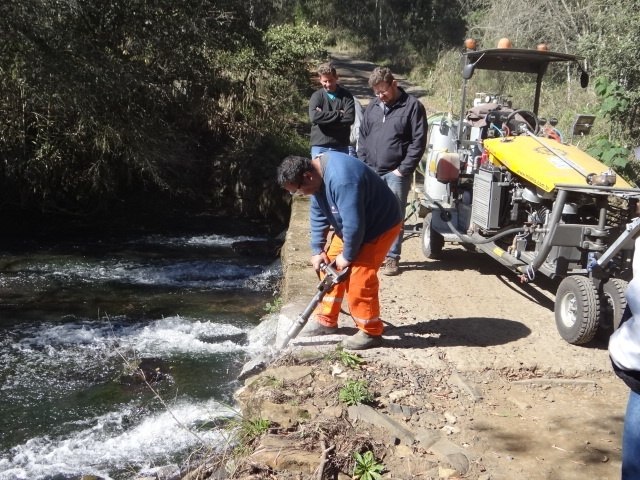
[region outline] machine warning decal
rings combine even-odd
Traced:
[[[561,158],[554,156],[549,160],[554,166],[555,167],[561,169],[571,169],[571,167],[566,161]]]
[[[538,154],[550,157],[548,160],[555,168],[562,169],[571,169],[571,167],[560,155],[565,156],[569,153],[559,148],[554,147],[553,151],[547,148],[543,147],[539,147],[534,150]]]
[[[539,154],[544,155],[550,155],[557,156],[557,152],[563,155],[567,155],[570,153],[566,151],[565,151],[561,148],[554,146],[553,151],[549,148],[545,147],[537,147],[534,151]]]

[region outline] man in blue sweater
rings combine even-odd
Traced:
[[[319,273],[321,264],[334,261],[338,270],[349,267],[350,273],[346,281],[340,283],[327,293],[314,313],[315,322],[308,324],[302,334],[308,337],[336,332],[343,295],[345,291],[351,315],[358,329],[357,334],[342,341],[344,348],[358,350],[374,347],[380,345],[383,326],[380,316],[378,271],[389,248],[400,232],[402,216],[394,195],[381,178],[373,170],[356,158],[339,152],[330,151],[311,159],[295,156],[287,156],[278,168],[278,183],[292,194],[311,195],[310,215],[312,266]]]
[[[416,98],[408,94],[399,86],[392,73],[388,68],[377,67],[370,75],[369,84],[376,97],[366,108],[360,128],[358,151],[358,157],[376,171],[393,191],[401,210],[404,214],[413,174],[426,148],[427,132],[427,122],[425,108]],[[383,270],[385,275],[397,275],[399,271],[399,263],[403,236],[401,232],[388,253]]]

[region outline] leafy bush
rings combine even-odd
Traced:
[[[629,149],[613,142],[607,138],[599,137],[587,150],[587,152],[594,157],[599,159],[608,166],[614,167],[623,172],[625,168],[629,164],[629,160],[631,153]]]
[[[271,314],[279,312],[282,307],[282,305],[283,301],[281,297],[277,297],[271,302],[267,302],[263,310],[270,314]]]
[[[324,59],[328,54],[323,46],[328,38],[328,33],[316,24],[312,26],[304,22],[296,25],[277,25],[269,28],[265,35],[265,42],[269,52],[265,67],[273,74],[278,74],[284,76],[291,76],[297,87],[305,89],[308,85],[308,77],[299,70],[290,68],[296,65],[302,65]]]
[[[591,63],[591,69],[598,78],[595,83],[595,88],[602,97],[602,110],[611,120],[611,139],[616,143],[623,144],[640,136],[640,126],[637,120],[640,112],[640,64],[637,60],[637,33],[640,29],[640,14],[634,4],[624,0],[611,0],[606,2],[594,0],[591,8],[586,9],[590,17],[590,24],[598,27],[589,29],[580,37],[579,49]]]
[[[7,34],[0,51],[0,108],[3,113],[0,131],[2,201],[5,206],[77,214],[94,214],[133,199],[154,205],[159,197],[178,203],[235,209],[235,215],[275,210],[261,203],[266,196],[277,200],[273,179],[276,158],[269,158],[271,144],[290,145],[290,131],[295,132],[308,78],[309,62],[326,54],[322,46],[324,32],[310,25],[274,26],[265,31],[257,29],[244,2],[186,1],[159,0],[155,2],[115,0],[108,2],[10,2],[0,7],[0,29]],[[258,163],[251,156],[258,151],[262,155]]]

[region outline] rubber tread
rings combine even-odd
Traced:
[[[563,339],[569,343],[575,345],[580,345],[585,344],[593,339],[598,329],[600,316],[600,300],[597,289],[591,280],[587,277],[572,275],[563,279],[559,286],[556,294],[555,315],[557,329]],[[577,302],[576,322],[571,327],[567,327],[562,320],[563,313],[561,309],[563,299],[570,294],[574,295]]]

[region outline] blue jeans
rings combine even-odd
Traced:
[[[316,146],[312,146],[311,149],[311,158],[314,158],[320,154],[329,151],[335,151],[340,152],[345,154],[349,154],[349,150],[348,147],[336,147]]]
[[[630,394],[625,415],[623,436],[622,449],[622,480],[635,480],[640,479],[640,394],[631,391]]]
[[[402,215],[403,221],[404,218],[408,196],[412,181],[411,176],[398,176],[392,172],[389,172],[381,177],[393,192],[397,199]],[[401,251],[403,236],[403,228],[387,253],[387,257],[399,259]]]

